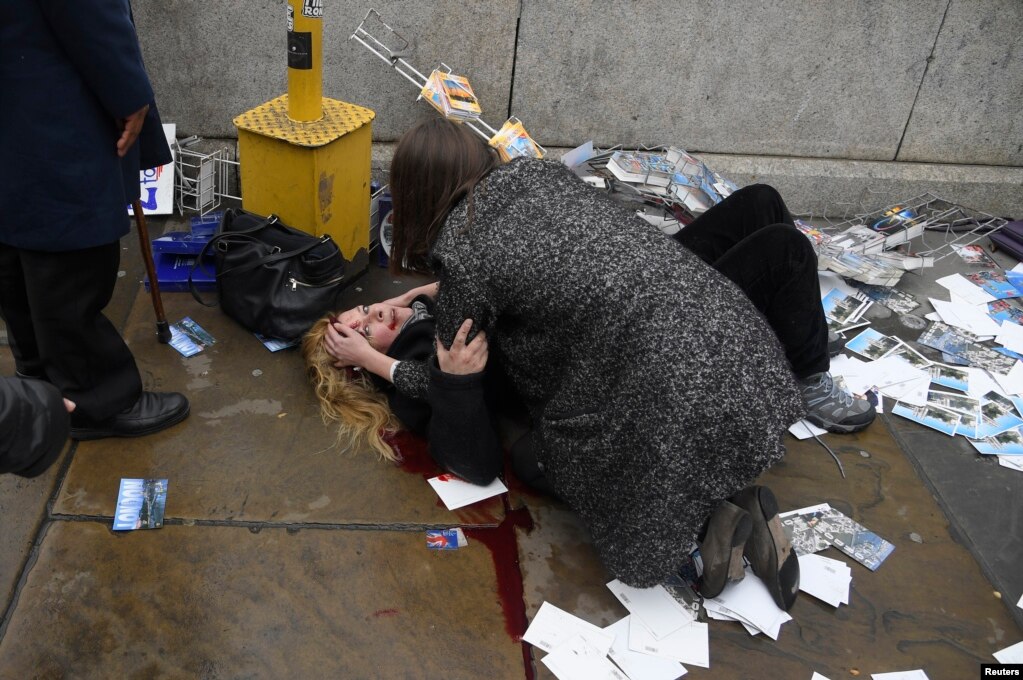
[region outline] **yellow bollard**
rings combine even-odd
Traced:
[[[348,271],[354,274],[368,266],[371,144],[371,121],[376,116],[372,110],[322,96],[322,32],[323,0],[288,0],[287,11],[289,92],[236,117],[243,208],[259,214],[276,214],[287,224],[316,235],[330,234],[352,266]]]
[[[288,117],[297,122],[312,122],[322,119],[322,34],[323,0],[289,0],[287,7],[288,53]]]

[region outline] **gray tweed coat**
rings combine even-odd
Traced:
[[[448,346],[462,320],[471,318],[489,334],[491,356],[500,362],[532,412],[540,443],[539,459],[553,488],[585,520],[607,569],[623,582],[641,588],[661,583],[680,566],[685,551],[716,504],[748,485],[785,453],[780,439],[788,426],[804,414],[804,404],[783,353],[771,329],[739,289],[703,261],[555,162],[521,159],[499,167],[477,188],[471,221],[464,201],[451,212],[431,252],[440,284],[436,318],[438,337]],[[394,379],[399,391],[424,396],[428,382],[424,365],[400,363]]]

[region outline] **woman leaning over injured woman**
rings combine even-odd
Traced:
[[[870,404],[842,392],[830,378],[827,330],[820,302],[814,254],[774,189],[756,185],[737,192],[669,239],[606,195],[590,188],[560,163],[525,158],[502,165],[493,151],[462,126],[438,118],[417,125],[401,139],[391,166],[394,236],[391,261],[393,272],[431,274],[437,278],[433,315],[436,357],[403,359],[375,342],[363,325],[376,309],[368,306],[359,324],[322,321],[308,341],[340,365],[359,366],[390,383],[400,399],[425,400],[434,410],[426,419],[442,418],[457,430],[460,408],[470,408],[465,423],[487,422],[472,414],[486,413],[483,388],[446,415],[439,380],[452,377],[444,365],[470,366],[469,355],[499,369],[530,412],[532,431],[515,449],[530,451],[546,485],[584,518],[607,570],[625,583],[641,588],[658,584],[678,570],[692,541],[699,538],[704,565],[702,595],[715,596],[730,578],[741,577],[743,552],[780,607],[790,609],[798,588],[798,561],[781,531],[776,501],[770,490],[752,483],[785,453],[781,439],[787,427],[805,415],[832,431],[849,432],[868,426],[874,415]],[[449,454],[434,441],[430,450],[443,466]],[[326,369],[307,352],[315,376]],[[482,379],[477,370],[459,380]]]

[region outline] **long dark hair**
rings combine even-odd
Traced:
[[[395,274],[412,273],[431,274],[428,255],[449,212],[456,203],[467,196],[471,206],[473,188],[500,162],[497,153],[465,126],[440,118],[432,118],[419,123],[403,135],[396,148],[391,166],[390,187],[392,199],[393,238],[389,269]]]

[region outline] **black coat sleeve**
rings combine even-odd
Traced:
[[[467,375],[457,375],[442,373],[434,360],[429,363],[430,378],[428,399],[432,412],[429,423],[428,438],[431,455],[437,463],[450,472],[473,484],[486,485],[493,481],[501,471],[503,460],[502,451],[485,395],[484,384],[485,372]]]
[[[69,432],[69,417],[60,394],[56,387],[44,381],[15,378],[0,378],[0,473],[12,472],[25,477],[33,477],[45,471],[61,453]]]

